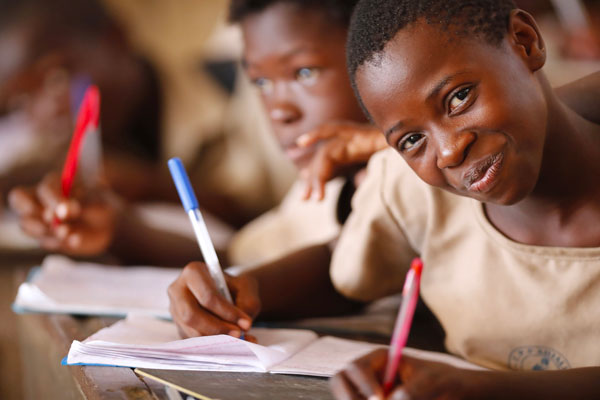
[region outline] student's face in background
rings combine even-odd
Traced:
[[[301,9],[297,5],[281,2],[244,19],[242,25],[245,47],[244,55],[247,74],[260,91],[267,112],[277,139],[289,158],[300,168],[306,165],[314,153],[314,148],[298,148],[295,142],[299,136],[331,121],[348,120],[362,122],[364,117],[351,88],[345,65],[345,48],[346,30],[327,18],[320,10]]]
[[[388,143],[397,150],[422,180],[431,185],[442,188],[457,194],[496,204],[515,204],[533,191],[539,176],[547,126],[547,112],[544,95],[534,72],[543,65],[544,59],[532,62],[522,47],[514,45],[509,34],[500,46],[489,44],[484,39],[452,37],[435,26],[417,22],[400,31],[387,45],[377,62],[364,64],[357,70],[357,84],[362,100],[377,125],[386,135]]]

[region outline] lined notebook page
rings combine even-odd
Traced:
[[[174,323],[139,315],[132,315],[127,318],[99,331],[82,342],[74,341],[67,357],[67,364],[98,364],[144,368],[244,372],[265,372],[271,367],[285,360],[315,340],[317,336],[314,332],[303,330],[271,329],[257,328],[250,331],[261,344],[252,343],[226,335],[220,335],[180,339]]]
[[[271,368],[269,372],[276,373],[306,375],[327,377],[333,375],[342,369],[353,360],[366,354],[374,350],[385,346],[327,336],[319,339],[313,342],[290,358]]]
[[[345,366],[352,360],[382,346],[369,343],[329,337],[318,338],[314,332],[305,330],[255,328],[249,332],[257,338],[259,345],[225,335],[208,336],[185,339],[179,339],[175,323],[139,315],[132,315],[127,318],[99,331],[83,342],[73,341],[67,360],[67,364],[97,364],[156,369],[170,369],[204,371],[253,372],[267,372],[330,377]],[[471,365],[450,355],[407,349],[407,355],[444,362],[463,367]]]

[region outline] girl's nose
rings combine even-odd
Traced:
[[[295,122],[301,119],[302,115],[301,111],[293,105],[288,103],[285,103],[277,105],[270,110],[269,114],[272,121],[281,124],[290,124]]]
[[[460,165],[466,158],[470,149],[472,144],[476,141],[477,137],[475,133],[466,131],[455,134],[447,134],[439,141],[438,145],[437,164],[438,168],[442,169],[454,167]]]

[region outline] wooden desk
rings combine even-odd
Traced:
[[[147,385],[128,368],[68,367],[60,365],[60,361],[67,353],[73,339],[83,339],[99,329],[112,323],[115,319],[87,318],[79,319],[68,316],[35,314],[15,315],[10,308],[19,284],[24,281],[30,268],[39,264],[45,255],[40,252],[36,254],[0,254],[0,399],[7,399],[152,399],[166,399],[164,388],[160,383]]]
[[[34,265],[41,259],[41,255],[31,256],[8,254],[5,252],[0,252],[0,399],[21,399],[23,396],[22,383],[22,373],[21,360],[19,352],[19,344],[17,332],[17,320],[16,316],[11,309],[11,304],[15,297],[18,285],[18,281],[15,275],[25,276],[29,266]]]
[[[149,399],[167,399],[163,385],[151,383],[147,384],[128,368],[68,366],[61,365],[62,358],[66,355],[73,340],[82,340],[98,330],[113,323],[116,319],[102,318],[76,318],[69,316],[57,315],[26,314],[17,316],[20,345],[24,375],[24,394],[26,399],[134,399],[138,400]]]

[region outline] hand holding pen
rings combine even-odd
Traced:
[[[246,340],[255,341],[252,337],[244,334],[251,327],[253,318],[258,314],[260,307],[257,284],[254,280],[244,276],[234,277],[223,273],[201,213],[195,195],[180,159],[170,159],[169,167],[185,210],[189,217],[200,246],[205,263],[199,262],[191,262],[184,268],[182,274],[169,286],[170,312],[183,337],[225,334],[237,337],[245,336]]]
[[[465,398],[468,386],[465,382],[473,381],[471,375],[472,371],[462,370],[445,364],[408,357],[402,354],[409,333],[413,315],[417,304],[421,273],[423,266],[421,260],[417,258],[412,263],[405,282],[402,294],[402,300],[389,349],[379,349],[356,360],[343,370],[331,378],[330,384],[335,397],[339,399],[399,399],[408,400],[412,398],[427,399],[451,398],[456,399]]]
[[[87,90],[79,110],[74,132],[61,176],[54,172],[48,174],[36,187],[15,187],[9,194],[9,203],[18,216],[20,224],[25,233],[38,240],[41,246],[47,250],[82,256],[93,256],[104,252],[111,242],[114,229],[115,210],[98,188],[89,187],[84,190],[73,190],[81,150],[85,137],[91,135],[98,135],[99,107],[100,99],[98,89],[92,85]]]

